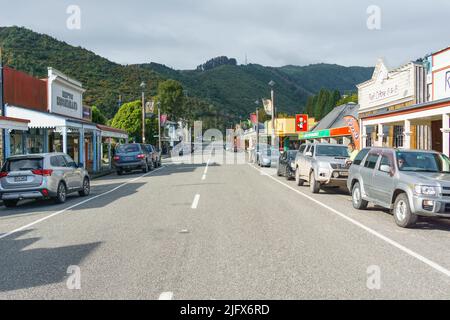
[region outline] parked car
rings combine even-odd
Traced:
[[[349,156],[347,146],[336,144],[316,143],[302,145],[295,161],[295,177],[297,186],[302,186],[305,182],[309,183],[311,192],[318,193],[322,186],[327,186],[346,187],[349,166],[348,163]]]
[[[298,153],[298,150],[289,150],[280,155],[280,157],[278,163],[278,176],[285,176],[287,180],[291,180],[291,179],[295,178],[295,160]]]
[[[280,156],[280,152],[275,148],[269,147],[271,148],[260,148],[259,152],[257,154],[257,162],[258,166],[263,167],[271,167],[273,163],[277,164],[278,161]]]
[[[134,170],[141,170],[145,173],[153,169],[153,162],[152,155],[148,151],[145,145],[141,144],[134,143],[130,144],[124,144],[117,146],[116,151],[114,158],[114,165],[117,171],[117,175],[121,175],[125,172],[131,172]]]
[[[156,168],[160,167],[161,165],[161,153],[155,146],[148,144],[146,147],[150,155],[153,162],[153,167]]]
[[[90,193],[90,178],[88,172],[84,169],[83,164],[77,165],[71,157],[62,153],[53,153],[49,154],[39,154],[8,157],[0,172],[0,198],[6,207],[15,207],[20,200],[35,199],[54,199],[56,203],[66,203],[67,195],[71,193],[78,192],[80,196],[88,196]]]
[[[418,150],[403,150],[387,148],[366,148],[360,152],[350,168],[348,186],[352,193],[352,204],[357,209],[365,209],[370,202],[393,211],[394,219],[398,226],[406,228],[414,226],[418,220],[418,216],[450,218],[450,161],[448,157],[438,152]]]

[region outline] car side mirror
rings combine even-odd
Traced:
[[[79,163],[76,167],[81,168],[79,169],[84,169],[84,164],[83,163]]]
[[[387,173],[392,174],[392,168],[390,166],[386,165],[381,165],[380,167],[380,171]]]

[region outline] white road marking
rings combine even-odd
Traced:
[[[156,172],[165,168],[165,166],[148,173],[142,175],[136,178],[131,179],[120,185],[110,190],[98,195],[92,197],[73,205],[69,207],[54,213],[37,220],[0,236],[0,240],[1,239],[8,237],[16,233],[24,230],[32,226],[36,225],[49,219],[59,215],[65,212],[75,208],[92,201],[96,199],[111,193],[129,184],[139,180]]]
[[[205,180],[206,180],[207,175],[209,166],[210,164],[211,158],[209,158],[206,164],[206,165],[203,176],[202,177],[203,182]]]
[[[270,175],[265,173],[261,170],[250,164],[248,165],[271,179],[317,204],[330,211],[351,223],[357,226],[378,238],[393,246],[414,258],[420,261],[434,269],[442,273],[448,277],[450,277],[450,270],[423,256],[393,240],[370,228],[352,218],[351,218],[337,210],[304,193],[294,188]]]
[[[193,209],[197,209],[198,207],[199,202],[200,198],[200,194],[196,194],[196,195],[193,201],[191,208]]]
[[[173,300],[173,296],[174,296],[173,292],[163,292],[159,297],[158,301],[159,300]]]

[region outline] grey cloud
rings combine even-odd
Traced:
[[[94,2],[86,0],[60,1],[56,0],[32,1],[18,0],[12,1],[0,0],[2,10],[0,14],[0,25],[22,25],[37,31],[49,34],[74,45],[80,45],[112,60],[122,63],[139,63],[152,61],[183,69],[192,68],[213,56],[224,55],[235,57],[242,62],[247,52],[250,62],[277,66],[287,64],[300,65],[319,62],[336,63],[346,65],[373,65],[378,57],[383,56],[394,66],[422,56],[430,52],[450,45],[445,37],[445,29],[450,11],[450,2],[446,0],[437,0],[426,6],[423,1],[351,0],[319,0],[315,1],[281,0],[277,1],[261,0],[200,0],[130,1],[126,2],[99,0]],[[68,31],[65,26],[67,16],[65,10],[69,4],[78,4],[82,10],[82,31]],[[382,10],[382,30],[369,31],[366,26],[367,15],[366,10],[369,5],[378,5]]]

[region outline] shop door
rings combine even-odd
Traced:
[[[432,131],[432,149],[436,151],[441,152],[443,151],[442,140],[442,134],[441,130],[442,126],[442,120],[438,121],[432,121],[432,127],[431,125]]]

